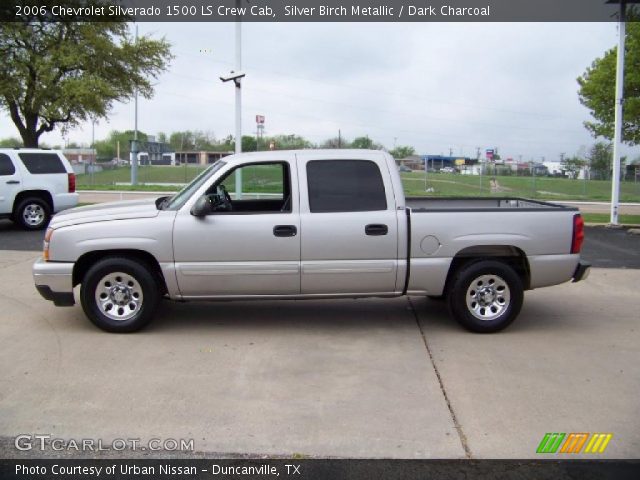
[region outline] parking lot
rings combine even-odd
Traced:
[[[58,308],[38,297],[29,270],[40,246],[42,233],[17,232],[8,222],[0,222],[0,302],[2,306],[0,326],[0,442],[4,458],[38,454],[16,452],[12,438],[23,433],[43,433],[63,438],[113,439],[118,438],[193,438],[196,450],[208,456],[243,455],[297,455],[343,457],[442,458],[535,458],[537,446],[546,432],[606,432],[614,435],[602,458],[637,458],[640,453],[640,327],[639,322],[640,238],[619,230],[588,228],[584,256],[598,266],[587,281],[528,292],[520,318],[501,334],[479,335],[464,331],[448,317],[444,303],[421,298],[308,301],[272,301],[183,304],[163,303],[162,312],[147,330],[133,335],[112,335],[98,330],[86,320],[80,307]]]

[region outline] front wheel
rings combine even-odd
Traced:
[[[80,296],[83,309],[88,318],[98,327],[108,332],[133,332],[139,330],[148,324],[154,316],[160,297],[158,285],[148,267],[144,265],[127,258],[113,257],[101,260],[92,266],[87,273],[82,283]]]
[[[480,333],[487,333],[496,332],[505,328],[514,321],[520,311],[523,301],[523,286],[520,277],[509,265],[496,261],[478,261],[462,267],[455,275],[448,298],[449,308],[455,319],[468,330]]]

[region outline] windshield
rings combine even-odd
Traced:
[[[165,201],[161,207],[161,209],[172,210],[176,210],[180,208],[211,176],[226,164],[223,160],[218,160],[196,177],[179,192]]]

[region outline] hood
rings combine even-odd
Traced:
[[[146,199],[142,200],[136,200],[112,202],[73,208],[57,213],[53,218],[50,224],[52,228],[95,222],[129,219],[156,217],[159,213],[156,204],[156,199]]]

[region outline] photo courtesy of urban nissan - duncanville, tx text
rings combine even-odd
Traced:
[[[425,295],[446,299],[453,317],[467,329],[477,332],[496,332],[515,320],[523,303],[523,291],[587,278],[590,266],[579,259],[584,234],[582,218],[575,208],[516,198],[405,198],[395,160],[386,152],[359,150],[305,150],[260,152],[235,155],[217,161],[175,196],[81,207],[56,214],[45,234],[43,257],[33,265],[34,284],[43,297],[62,307],[74,305],[74,287],[80,284],[80,300],[85,313],[95,325],[110,332],[130,332],[142,328],[152,319],[162,297],[177,300],[376,297],[410,295]]]

